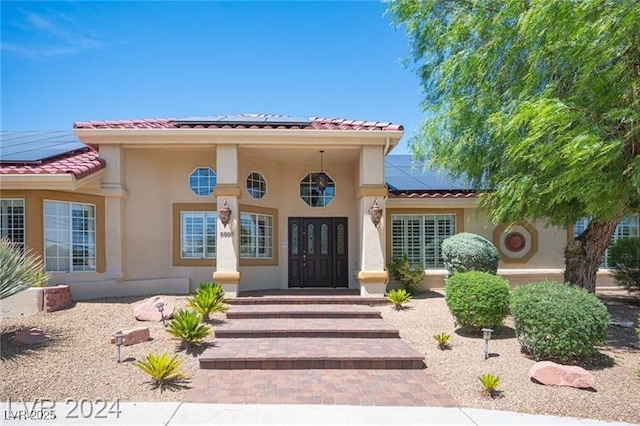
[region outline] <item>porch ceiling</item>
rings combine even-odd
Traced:
[[[355,147],[334,146],[324,147],[320,146],[308,147],[286,147],[278,148],[254,147],[248,148],[240,146],[239,148],[240,154],[270,161],[301,163],[317,163],[319,169],[320,164],[320,157],[319,150],[324,148],[323,160],[325,168],[329,165],[339,163],[353,163],[358,161],[359,157],[360,149]]]

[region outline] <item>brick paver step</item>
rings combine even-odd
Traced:
[[[311,296],[297,295],[267,295],[265,296],[255,296],[231,298],[227,301],[231,305],[247,305],[298,304],[302,305],[311,304],[332,304],[361,305],[374,306],[385,305],[389,303],[384,297],[371,297],[353,296],[349,295],[345,296],[327,296],[315,295]]]
[[[327,337],[350,338],[399,338],[399,330],[380,318],[275,318],[253,319],[239,319],[233,320],[219,326],[215,330],[216,338],[242,338],[279,337],[283,338],[296,337],[309,337],[314,338]]]
[[[420,406],[453,407],[457,406],[456,401],[423,370],[312,370],[289,370],[284,375],[282,371],[272,370],[199,370],[191,383],[192,387],[186,394],[183,402],[237,404],[311,404],[369,406]]]
[[[233,305],[226,315],[230,319],[267,318],[381,318],[380,311],[368,306],[360,305],[318,304],[299,305],[295,304],[281,305],[276,303],[271,305]]]
[[[248,338],[218,339],[213,347],[207,348],[199,358],[200,369],[419,369],[424,368],[423,356],[399,339],[335,338],[294,338]]]

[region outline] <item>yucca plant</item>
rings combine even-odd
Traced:
[[[442,332],[438,334],[436,334],[433,336],[437,343],[439,348],[442,350],[449,349],[450,347],[450,340],[451,336],[447,333],[446,332]]]
[[[165,388],[185,379],[186,377],[181,371],[181,362],[176,354],[172,357],[166,353],[156,354],[151,353],[133,364],[151,377],[151,382],[155,388],[160,388],[161,392]]]
[[[403,289],[394,289],[389,291],[386,298],[389,301],[394,304],[395,308],[398,310],[403,309],[405,304],[406,304],[410,301],[412,297],[407,290]]]
[[[203,319],[202,315],[195,311],[186,309],[179,309],[167,327],[167,331],[174,336],[181,339],[181,346],[198,345],[202,343],[203,339],[211,334],[211,329],[206,325],[202,323]]]
[[[42,272],[43,268],[41,257],[33,252],[29,248],[25,248],[24,252],[13,245],[13,243],[8,239],[3,236],[0,240],[0,299],[4,299],[20,292],[32,286],[39,286],[46,285],[45,277],[48,281],[48,276]]]
[[[499,376],[489,373],[485,373],[477,377],[484,388],[484,393],[493,398],[494,397],[500,394],[500,393],[497,389],[501,382]]]
[[[210,321],[210,315],[217,312],[225,312],[229,309],[225,305],[226,300],[224,296],[224,292],[220,284],[212,283],[202,283],[193,297],[186,298],[188,306],[194,309],[203,316],[204,321]]]

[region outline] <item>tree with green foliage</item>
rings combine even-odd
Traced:
[[[396,24],[406,30],[412,49],[412,58],[424,90],[425,123],[410,143],[416,157],[456,178],[464,178],[479,195],[479,205],[489,210],[491,219],[497,223],[540,219],[550,225],[567,226],[584,216],[591,219],[585,231],[570,242],[565,249],[565,280],[595,292],[596,273],[612,234],[622,217],[640,210],[640,13],[640,1],[494,0],[399,0],[389,2],[388,12]]]

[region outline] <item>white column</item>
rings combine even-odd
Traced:
[[[220,214],[218,214],[217,225],[217,253],[216,270],[213,275],[214,282],[221,284],[228,298],[238,296],[240,277],[239,266],[240,250],[239,246],[240,234],[239,207],[240,189],[238,183],[238,151],[236,145],[218,145],[216,154],[217,162],[216,170],[217,176],[217,183],[214,192],[216,199],[218,212],[223,208],[225,200],[232,213],[230,220],[226,227],[221,222]]]
[[[125,184],[124,151],[120,145],[100,145],[99,150],[100,157],[106,161],[107,165],[100,192],[105,196],[105,232],[106,266],[105,277],[119,281],[125,281],[127,276],[125,262],[125,205],[129,195]]]
[[[359,204],[358,208],[360,221],[359,238],[360,257],[359,261],[360,269],[358,276],[362,296],[384,296],[388,279],[388,273],[385,269],[385,203],[387,192],[384,174],[384,158],[383,147],[371,146],[373,147],[363,147],[360,154],[359,182],[360,186],[358,193]],[[374,203],[374,199],[383,210],[383,216],[377,227],[372,221],[369,212]]]

